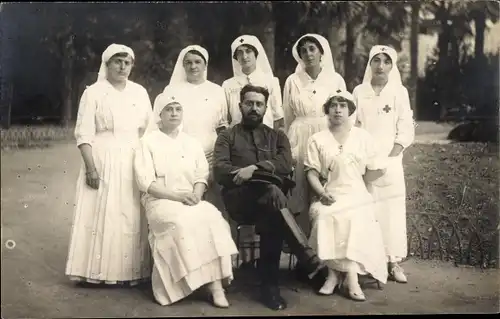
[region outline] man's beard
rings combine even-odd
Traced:
[[[254,114],[249,114],[245,116],[243,116],[242,121],[242,123],[246,126],[252,127],[256,127],[261,124],[263,123],[263,116],[253,113]],[[256,116],[251,116],[249,115],[258,115]]]

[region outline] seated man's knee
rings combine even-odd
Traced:
[[[273,198],[278,198],[278,199],[286,201],[286,196],[282,190],[277,186],[273,184],[267,186],[269,192]]]
[[[276,209],[281,209],[285,207],[286,207],[287,198],[283,192],[280,188],[273,184],[268,184],[270,185],[266,185],[265,195],[261,198],[260,204],[269,205]]]

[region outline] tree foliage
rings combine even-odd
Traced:
[[[288,75],[294,71],[296,63],[291,54],[292,45],[302,34],[312,32],[321,34],[329,40],[337,69],[345,78],[350,90],[361,81],[371,46],[375,44],[387,44],[399,51],[410,24],[411,3],[404,1],[382,2],[358,1],[317,1],[210,3],[206,2],[144,3],[94,3],[90,5],[82,3],[34,3],[29,5],[42,17],[45,33],[40,46],[61,61],[59,70],[54,73],[54,83],[61,87],[62,116],[74,120],[78,100],[84,88],[95,81],[102,53],[110,43],[122,43],[131,47],[137,56],[131,79],[143,85],[148,91],[152,100],[167,85],[179,51],[188,44],[200,44],[210,52],[208,79],[220,84],[225,79],[231,76],[230,45],[234,38],[243,33],[256,35],[262,42],[282,84]],[[479,45],[476,49],[476,55],[482,53],[481,42],[486,27],[482,29],[482,22],[488,19],[494,22],[498,20],[498,4],[490,1],[470,1],[464,2],[440,0],[421,2],[420,11],[433,15],[439,35],[437,73],[444,76],[464,62],[458,58],[464,49],[464,38],[474,34]],[[402,63],[407,64],[409,57],[402,57]],[[471,22],[476,23],[476,33],[471,27]],[[450,94],[442,94],[441,100]]]

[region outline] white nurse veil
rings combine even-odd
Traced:
[[[235,54],[237,48],[241,45],[248,45],[253,47],[257,50],[256,65],[256,69],[271,77],[274,77],[273,72],[266,53],[261,43],[257,37],[252,35],[241,35],[234,40],[231,45],[231,56],[233,72],[233,76],[246,76],[242,71],[241,66],[237,60],[233,58]]]
[[[193,50],[198,52],[205,58],[206,62],[206,67],[203,76],[205,80],[207,80],[207,76],[209,56],[208,51],[204,48],[198,45],[189,45],[182,50],[179,54],[175,65],[173,71],[170,81],[167,87],[176,84],[183,83],[187,82],[186,74],[183,65],[183,60],[185,56],[188,52]]]
[[[401,75],[397,66],[397,61],[398,55],[395,49],[388,46],[382,45],[376,45],[371,48],[363,79],[363,83],[371,84],[372,74],[370,63],[374,56],[381,53],[385,53],[391,58],[393,67],[389,73],[388,80],[388,85],[402,85]]]
[[[176,103],[180,103],[178,104],[183,105],[182,103],[174,93],[174,92],[167,89],[163,92],[159,94],[156,98],[154,102],[153,108],[153,112],[155,121],[157,124],[161,121],[160,114],[163,109],[168,105],[175,102]],[[182,131],[183,127],[183,122],[181,122],[181,123],[177,129],[178,131]]]
[[[305,70],[305,66],[302,60],[299,55],[299,51],[298,44],[304,37],[311,37],[316,39],[320,44],[324,52],[320,64],[323,70],[324,70],[328,73],[334,74],[336,73],[333,61],[333,57],[331,51],[329,43],[327,39],[320,35],[316,34],[309,33],[304,35],[297,40],[293,46],[292,50],[292,54],[297,63],[295,74]]]
[[[117,44],[113,43],[113,44],[109,45],[102,54],[101,59],[101,63],[100,68],[98,74],[97,81],[102,81],[107,79],[107,69],[106,64],[113,55],[120,53],[126,53],[131,56],[134,61],[135,57],[133,50],[129,47],[121,44]]]

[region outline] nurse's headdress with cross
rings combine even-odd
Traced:
[[[346,100],[347,100],[349,111],[349,116],[353,115],[356,109],[356,104],[355,104],[353,95],[347,91],[345,90],[339,89],[334,92],[330,93],[329,96],[325,102],[323,106],[323,110],[326,115],[327,113],[327,109],[329,109],[330,105],[332,99],[336,97],[340,97]]]
[[[245,76],[241,69],[241,66],[238,61],[234,58],[236,51],[239,46],[244,44],[253,47],[257,51],[256,62],[256,69],[262,72],[271,77],[274,77],[273,72],[266,53],[261,43],[257,37],[252,35],[241,35],[234,40],[231,45],[231,56],[233,71],[233,76]]]
[[[157,122],[158,124],[161,120],[160,114],[166,106],[173,104],[178,104],[182,106],[181,102],[173,93],[168,91],[168,88],[167,91],[165,91],[157,96],[154,102],[153,109],[156,124]]]
[[[363,83],[371,84],[372,75],[370,63],[374,56],[381,53],[387,54],[391,59],[393,66],[389,74],[388,79],[388,85],[402,85],[401,76],[397,64],[398,55],[395,49],[387,46],[381,45],[376,45],[371,48],[364,75],[363,79]]]

